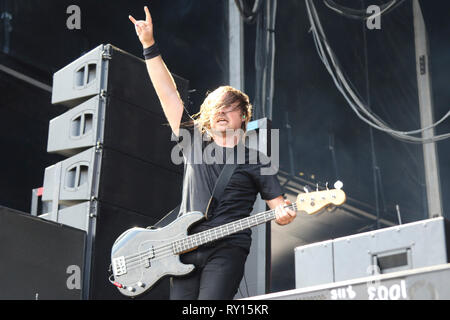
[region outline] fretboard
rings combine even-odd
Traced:
[[[275,210],[269,210],[232,222],[188,236],[187,237],[176,241],[172,243],[172,249],[175,255],[177,254],[191,250],[202,245],[222,238],[227,236],[256,226],[270,221],[276,218]],[[293,205],[285,206],[285,208],[296,210],[295,202]]]

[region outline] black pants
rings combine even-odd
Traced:
[[[213,244],[201,247],[193,251],[181,255],[180,260],[186,264],[194,264],[196,268],[192,272],[185,276],[171,278],[170,299],[175,300],[232,300],[236,293],[244,273],[245,263],[248,253],[244,248],[223,243],[213,243]]]

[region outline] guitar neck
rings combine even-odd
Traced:
[[[229,223],[225,224],[221,226],[212,228],[202,232],[197,233],[176,241],[172,244],[174,253],[179,254],[193,249],[204,244],[218,240],[227,236],[253,227],[270,221],[276,219],[275,210],[269,210]],[[290,209],[296,210],[296,203],[284,207]]]

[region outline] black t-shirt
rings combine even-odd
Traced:
[[[271,200],[283,194],[280,184],[275,174],[268,174],[261,169],[271,167],[270,159],[263,154],[240,144],[232,148],[225,148],[219,146],[196,128],[181,129],[178,137],[174,137],[181,149],[184,165],[184,174],[182,200],[180,207],[180,214],[195,211],[205,212],[218,177],[225,164],[236,160],[238,164],[226,187],[220,200],[204,221],[197,224],[190,230],[190,235],[199,232],[247,217],[253,209],[253,205],[259,192],[263,200]],[[224,240],[249,250],[251,243],[251,230],[247,229],[228,236]]]

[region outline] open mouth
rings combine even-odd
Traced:
[[[223,119],[219,119],[215,122],[218,124],[226,124],[229,122],[227,120]]]

